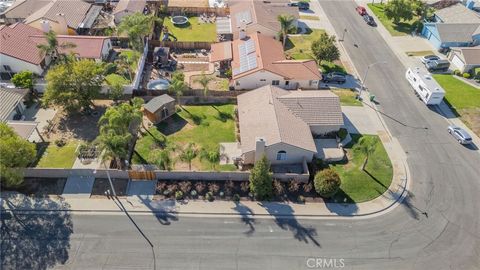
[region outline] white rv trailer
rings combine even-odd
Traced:
[[[418,67],[407,69],[406,74],[406,78],[414,89],[416,93],[423,102],[427,105],[435,105],[440,104],[442,100],[445,95],[445,91],[443,89],[435,80],[430,73],[423,69]]]

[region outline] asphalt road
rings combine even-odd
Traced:
[[[338,33],[348,28],[345,44],[357,69],[363,74],[368,64],[378,61],[388,61],[387,65],[377,65],[371,69],[367,85],[380,101],[379,108],[395,120],[385,118],[388,127],[407,152],[413,190],[403,204],[390,213],[377,218],[362,220],[323,221],[286,219],[264,219],[180,218],[160,216],[133,216],[138,225],[153,242],[157,269],[314,269],[310,258],[324,259],[326,263],[336,263],[337,268],[350,269],[480,269],[480,207],[478,195],[480,190],[480,154],[457,144],[446,132],[447,122],[433,109],[428,108],[416,98],[403,77],[405,69],[375,30],[367,26],[354,10],[355,4],[349,1],[321,1],[322,5]],[[49,269],[55,267],[62,269],[153,269],[152,250],[126,216],[113,215],[81,215],[59,213],[48,215],[18,215],[5,220],[2,224],[1,246],[3,269]]]

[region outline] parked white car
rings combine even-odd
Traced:
[[[440,57],[435,55],[428,55],[421,57],[421,61],[424,65],[425,64],[430,61],[439,60],[440,60]]]

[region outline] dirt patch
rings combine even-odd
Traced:
[[[110,184],[108,179],[106,178],[96,178],[92,189],[92,195],[105,195],[105,191],[110,190]],[[115,191],[118,196],[125,196],[127,193],[128,181],[130,180],[126,179],[117,179],[113,178],[112,181]]]
[[[211,80],[208,85],[208,89],[210,90],[223,91],[227,91],[229,86],[229,80],[226,78],[221,78],[214,75],[206,75],[207,77],[211,79]],[[195,75],[190,77],[190,87],[193,89],[201,89],[203,88],[199,82],[198,84],[198,81],[201,77],[201,75]]]
[[[7,190],[17,191],[24,194],[31,195],[39,196],[50,195],[61,195],[67,180],[66,178],[25,178],[23,183],[20,187],[8,189]]]
[[[53,122],[54,127],[51,132],[47,134],[46,138],[50,141],[54,141],[58,139],[70,140],[74,139],[86,141],[93,141],[99,134],[97,123],[101,116],[105,113],[106,109],[112,105],[113,101],[109,100],[94,100],[94,106],[93,113],[89,114],[81,114],[67,115],[66,111],[60,110]]]
[[[464,109],[459,111],[461,118],[466,125],[476,134],[480,137],[480,108],[474,108],[470,109]]]

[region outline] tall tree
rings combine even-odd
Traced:
[[[272,176],[270,172],[270,165],[267,158],[264,154],[261,159],[256,162],[250,174],[249,181],[250,190],[254,193],[255,197],[260,200],[266,200],[270,199],[273,193],[273,187]]]
[[[339,49],[336,47],[335,42],[335,36],[330,36],[326,33],[322,33],[319,38],[318,40],[314,41],[311,45],[311,49],[314,55],[318,62],[325,61],[333,62],[334,61],[339,59],[340,55]]]
[[[214,151],[206,149],[202,149],[200,152],[200,159],[205,160],[207,160],[212,166],[213,170],[217,170],[216,169],[217,164],[220,162],[220,154],[218,150],[216,151]]]
[[[395,24],[397,24],[402,20],[411,20],[413,17],[413,9],[411,0],[389,0],[385,6],[385,15],[388,19],[392,19]]]
[[[365,170],[365,168],[368,162],[369,156],[373,154],[376,148],[376,144],[374,138],[372,137],[361,137],[357,144],[355,144],[354,149],[354,151],[359,151],[365,155],[365,157],[364,161],[362,165],[362,170]]]
[[[165,149],[157,149],[153,150],[150,154],[149,159],[150,160],[162,170],[166,170],[170,171],[173,167],[175,162],[171,155],[172,151],[171,149],[167,148]]]
[[[43,56],[48,56],[52,58],[52,62],[55,63],[57,59],[63,62],[67,61],[67,56],[68,55],[63,52],[60,50],[64,51],[68,49],[75,48],[76,46],[75,44],[67,42],[66,43],[62,43],[60,44],[57,39],[56,33],[50,30],[50,31],[45,33],[44,36],[45,34],[46,43],[44,44],[38,44],[37,47],[39,49],[39,53]]]
[[[61,106],[71,113],[77,112],[81,109],[88,109],[92,104],[92,100],[96,98],[99,94],[104,80],[104,72],[102,65],[90,60],[80,60],[63,63],[56,65],[49,70],[46,76],[47,86],[44,94],[43,101],[47,105],[52,104]]]
[[[100,131],[100,133],[97,139],[100,144],[101,149],[104,151],[103,160],[110,159],[114,160],[119,168],[123,168],[123,161],[127,158],[129,147],[132,142],[132,138],[135,138],[142,118],[141,107],[144,101],[140,98],[135,98],[128,102],[127,102],[108,108],[104,115],[100,118],[98,123]]]
[[[137,12],[130,15],[123,17],[121,22],[118,27],[117,31],[120,35],[124,33],[128,36],[130,44],[135,50],[139,51],[143,51],[144,43],[144,38],[152,31],[154,23],[158,20],[154,15],[155,14],[145,15],[139,12]]]
[[[180,96],[184,95],[183,94],[183,92],[187,87],[187,86],[184,81],[184,74],[180,72],[177,71],[172,74],[172,79],[169,87],[169,91],[175,94],[177,101],[177,102],[180,106]]]
[[[184,162],[187,162],[189,166],[189,170],[191,171],[191,164],[194,158],[195,159],[197,157],[198,151],[195,144],[193,143],[189,143],[186,147],[180,150],[181,152],[179,156],[180,160]]]
[[[19,186],[23,181],[23,177],[21,169],[27,166],[35,160],[36,154],[35,145],[18,136],[6,123],[0,123],[0,183],[2,187],[12,187]]]
[[[296,30],[295,19],[292,15],[282,14],[278,15],[277,19],[279,22],[281,27],[281,31],[283,46],[285,49],[287,38],[288,38],[288,34]]]
[[[15,74],[12,78],[12,83],[18,88],[23,88],[32,90],[33,89],[34,81],[34,74],[30,71],[22,71],[20,72]]]
[[[209,90],[208,85],[213,79],[211,77],[205,76],[207,75],[203,72],[202,71],[201,77],[195,81],[198,83],[202,86],[202,88],[204,96],[207,96]]]

